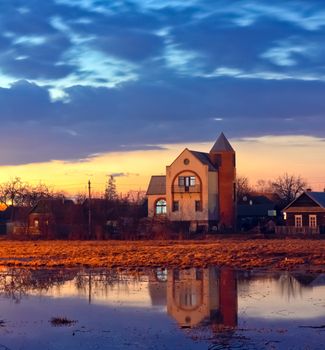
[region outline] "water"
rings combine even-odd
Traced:
[[[0,272],[0,350],[31,349],[188,349],[325,349],[325,274],[248,272],[236,271],[229,268],[218,269],[211,267],[204,269],[161,269],[137,271],[97,270],[30,270],[8,269]],[[51,323],[53,317],[64,317],[74,322],[69,325],[55,326]]]

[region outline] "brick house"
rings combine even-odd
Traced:
[[[184,149],[171,165],[166,166],[166,176],[152,176],[149,185],[147,193],[148,199],[148,216],[152,218],[157,217],[165,216],[168,220],[176,222],[187,222],[197,227],[201,226],[207,228],[213,226],[220,228],[222,230],[234,230],[236,218],[236,196],[235,179],[236,175],[235,152],[227,139],[222,132],[219,137],[211,149],[208,153]]]

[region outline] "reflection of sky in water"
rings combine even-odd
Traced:
[[[12,270],[0,273],[0,320],[5,320],[5,326],[0,328],[0,350],[4,346],[10,349],[206,349],[209,343],[213,350],[226,348],[259,349],[321,349],[325,339],[325,330],[319,327],[325,324],[325,275],[312,275],[281,273],[268,273],[236,272],[231,269],[193,269],[184,270],[172,269],[164,272],[150,271],[130,276],[126,272],[120,273],[112,270],[104,271],[80,272],[59,270],[49,274],[45,271]],[[57,316],[63,316],[79,322],[70,327],[52,327],[48,320]]]
[[[278,279],[266,279],[260,276],[260,279],[250,281],[248,285],[243,285],[239,284],[238,296],[239,306],[239,310],[247,312],[247,317],[272,318],[277,318],[282,319],[286,317],[297,319],[317,318],[325,315],[325,285],[314,287],[309,285],[305,286],[293,277],[288,274],[284,274]]]

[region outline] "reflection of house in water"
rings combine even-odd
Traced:
[[[199,269],[198,267],[184,270],[174,269],[168,271],[167,288],[167,311],[178,323],[182,327],[193,327],[203,322],[207,322],[213,325],[213,328],[234,327],[237,325],[237,289],[236,276],[234,270],[229,268],[218,270],[214,268]]]

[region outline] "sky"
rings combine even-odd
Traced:
[[[115,174],[119,191],[145,190],[151,174],[164,174],[165,168],[184,147],[208,151],[220,132],[224,131],[236,150],[238,159],[238,173],[249,177],[252,183],[260,178],[271,178],[286,172],[303,175],[317,191],[325,187],[325,1],[209,0],[127,0],[0,0],[0,118],[1,122],[0,155],[0,182],[16,176],[31,182],[42,181],[70,192],[84,190],[89,177],[98,191],[102,189],[109,174]]]

